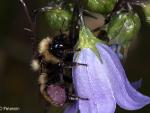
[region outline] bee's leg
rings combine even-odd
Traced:
[[[64,55],[70,54],[74,54],[76,52],[80,51],[82,49],[65,49],[63,52]]]
[[[90,99],[86,98],[85,98],[77,96],[73,94],[67,94],[67,102],[71,102],[79,100],[85,100],[86,101]]]
[[[89,66],[86,64],[74,62],[60,62],[58,65],[63,68],[72,68],[76,66]]]
[[[75,66],[87,66],[87,64],[80,63],[74,62],[70,62],[69,64],[65,63],[67,64],[66,67],[71,68]]]
[[[71,102],[79,100],[79,99],[84,100],[90,100],[87,98],[81,97],[74,94],[74,89],[72,85],[68,86],[70,87],[65,87],[66,94],[67,100],[66,98],[67,102]]]

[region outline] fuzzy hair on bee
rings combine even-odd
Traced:
[[[31,65],[30,65],[33,71],[38,71],[40,68],[40,63],[38,59],[34,59],[31,61]]]
[[[52,39],[49,37],[45,37],[47,38],[42,39],[39,44],[39,48],[38,49],[40,54],[44,54],[49,48],[49,44],[52,43]]]
[[[45,58],[43,59],[47,62],[51,62],[49,63],[55,64],[61,61],[50,52],[50,47],[52,43],[52,39],[49,37],[47,37],[42,40],[41,41],[39,44],[38,50],[40,54]]]
[[[59,60],[60,59],[56,57],[51,53],[50,48],[50,47],[52,43],[52,39],[49,37],[47,37],[43,39],[39,42],[38,47],[38,52],[40,56],[42,56],[44,61],[49,63],[56,64],[61,61]],[[42,62],[38,59],[33,59],[31,62],[31,67],[33,71],[38,71],[40,68],[40,62]]]

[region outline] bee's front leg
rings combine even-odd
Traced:
[[[86,64],[74,62],[60,62],[58,65],[63,68],[72,68],[76,66],[89,66]]]
[[[78,52],[82,49],[65,49],[63,52],[64,55],[73,54],[76,52]]]

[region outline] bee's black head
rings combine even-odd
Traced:
[[[54,55],[58,57],[63,57],[63,53],[65,48],[66,48],[66,36],[67,38],[66,34],[61,34],[59,35],[54,37],[54,38],[49,48],[49,51]]]

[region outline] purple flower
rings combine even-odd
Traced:
[[[84,39],[86,40],[82,46],[82,50],[74,55],[74,62],[83,63],[83,64],[87,64],[87,68],[86,66],[78,66],[73,69],[73,80],[75,89],[78,96],[83,98],[87,98],[90,100],[84,100],[80,99],[75,103],[71,105],[66,109],[65,113],[77,113],[78,108],[79,109],[81,113],[113,113],[115,112],[116,104],[117,104],[122,108],[128,110],[136,110],[141,108],[148,104],[150,104],[150,98],[146,96],[145,96],[132,87],[127,78],[124,70],[117,55],[106,45],[100,42],[95,43],[95,48],[90,46],[91,47],[87,47],[87,42],[89,44],[88,40]],[[97,51],[95,49],[96,47]]]

